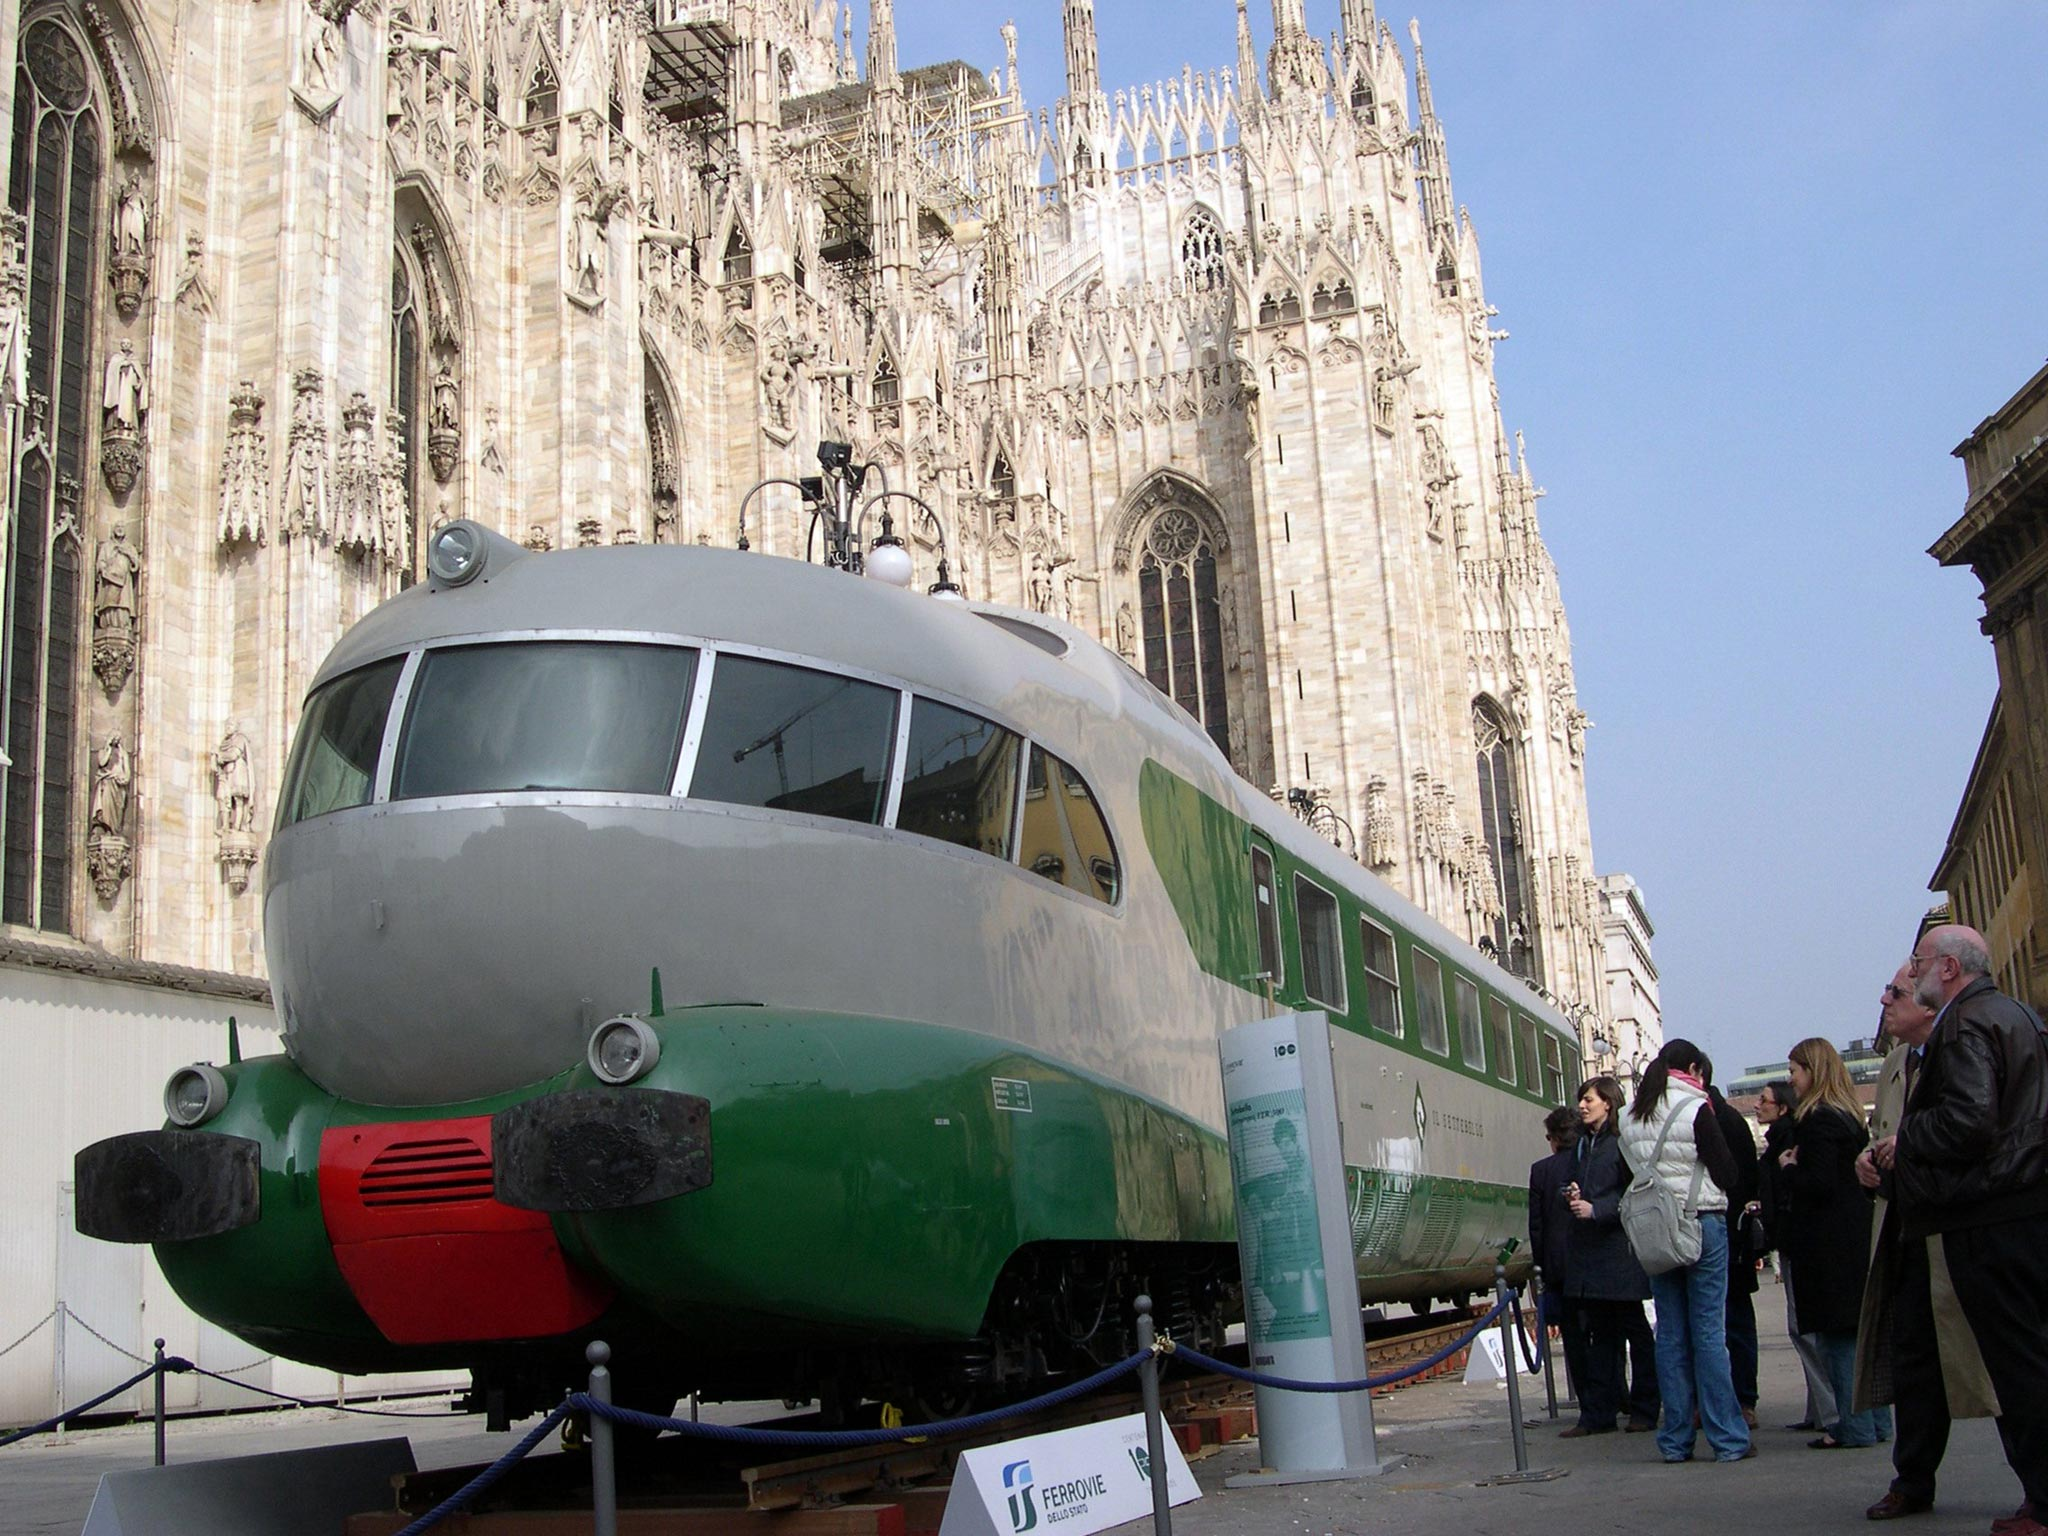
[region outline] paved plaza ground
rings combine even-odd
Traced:
[[[1763,1338],[1759,1456],[1743,1463],[1662,1464],[1651,1436],[1618,1434],[1574,1441],[1556,1439],[1569,1417],[1528,1431],[1531,1466],[1569,1468],[1569,1474],[1551,1482],[1491,1487],[1480,1480],[1514,1468],[1503,1388],[1444,1380],[1409,1388],[1374,1403],[1384,1475],[1352,1482],[1229,1490],[1224,1479],[1259,1465],[1256,1442],[1229,1447],[1194,1462],[1204,1498],[1173,1513],[1179,1536],[1295,1536],[1603,1536],[1699,1532],[1703,1536],[1873,1530],[1862,1511],[1889,1486],[1889,1447],[1826,1453],[1808,1450],[1809,1435],[1780,1428],[1800,1415],[1803,1390],[1796,1357],[1782,1332],[1782,1294],[1769,1282],[1756,1300]],[[172,1421],[168,1448],[172,1461],[243,1455],[406,1434],[423,1469],[489,1460],[510,1445],[509,1437],[485,1435],[479,1418],[399,1420],[352,1417],[325,1409]],[[151,1431],[144,1425],[42,1437],[0,1452],[0,1536],[77,1536],[101,1474],[149,1464]],[[1935,1513],[1902,1522],[1904,1536],[1983,1536],[1995,1516],[2009,1514],[2021,1499],[1989,1420],[1955,1427]],[[726,1405],[705,1415],[732,1422],[759,1414],[761,1405]],[[1540,1385],[1524,1400],[1527,1413],[1542,1416]]]

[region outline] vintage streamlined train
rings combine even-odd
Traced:
[[[167,1125],[98,1143],[78,1154],[79,1227],[98,1238],[146,1243],[194,1310],[260,1348],[347,1372],[463,1365],[496,1413],[552,1401],[600,1334],[618,1347],[623,1388],[661,1406],[681,1395],[891,1400],[929,1411],[1122,1356],[1131,1294],[1148,1288],[1178,1333],[1212,1347],[1238,1304],[1233,1207],[1215,1041],[1220,1028],[1292,1006],[1332,1016],[1358,1275],[1366,1298],[1424,1300],[1486,1286],[1498,1251],[1519,1233],[1539,1109],[1562,1100],[1578,1069],[1573,1033],[1538,997],[1237,777],[1201,727],[1110,650],[1043,615],[925,597],[786,558],[692,547],[611,547],[535,555],[468,522],[436,534],[426,581],[380,607],[343,637],[309,689],[267,854],[263,919],[284,1054],[180,1070],[166,1087]]]

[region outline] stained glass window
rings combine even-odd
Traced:
[[[1491,919],[1494,948],[1504,967],[1521,976],[1538,975],[1534,932],[1528,912],[1524,825],[1517,784],[1515,761],[1503,718],[1489,699],[1475,701],[1473,715],[1483,836],[1498,884],[1500,912]]]
[[[1140,604],[1144,646],[1144,668],[1149,681],[1200,721],[1218,746],[1228,752],[1228,714],[1217,564],[1212,542],[1196,517],[1183,507],[1168,507],[1153,521],[1146,535],[1139,571]]]

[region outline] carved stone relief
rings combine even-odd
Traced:
[[[126,527],[117,523],[95,549],[94,572],[92,665],[109,698],[114,697],[133,670],[137,639],[138,595],[143,558],[128,540]]]
[[[257,854],[254,796],[255,783],[248,739],[237,722],[232,722],[210,757],[210,770],[216,810],[217,860],[230,893],[239,896],[246,891]]]
[[[127,831],[133,764],[118,731],[94,751],[86,845],[88,874],[101,901],[111,904],[132,872],[132,851]]]
[[[328,431],[325,416],[323,378],[318,370],[307,366],[294,375],[295,402],[289,438],[281,523],[284,537],[308,536],[325,541],[330,532]]]
[[[136,356],[133,342],[125,339],[108,359],[104,375],[101,462],[107,485],[117,498],[125,497],[136,483],[143,465],[142,440],[149,403],[148,383],[142,364]]]
[[[231,396],[230,424],[223,454],[220,482],[218,536],[222,545],[261,544],[266,538],[269,477],[269,454],[267,433],[260,422],[265,401],[252,380],[242,380]]]

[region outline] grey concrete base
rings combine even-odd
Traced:
[[[392,1503],[391,1477],[416,1470],[410,1442],[401,1437],[374,1441],[108,1473],[100,1481],[80,1536],[287,1536],[338,1536],[348,1515],[387,1509]]]

